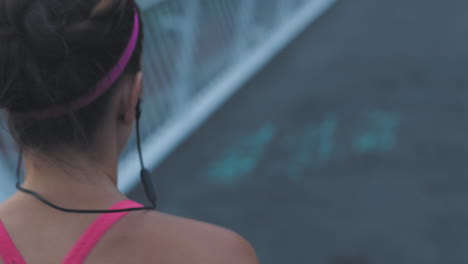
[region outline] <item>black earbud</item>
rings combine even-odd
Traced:
[[[136,107],[136,111],[135,111],[137,123],[138,121],[139,123],[141,116],[142,111],[141,106],[142,100],[141,98],[139,99],[138,100]]]

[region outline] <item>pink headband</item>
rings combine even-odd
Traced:
[[[58,117],[72,111],[80,109],[90,104],[110,89],[115,82],[120,76],[129,62],[137,45],[140,27],[138,13],[135,9],[133,31],[127,46],[123,54],[117,63],[104,78],[101,79],[98,83],[95,90],[88,94],[77,99],[69,105],[56,106],[51,108],[41,110],[37,110],[23,113],[19,113],[21,116],[35,118],[46,117]]]

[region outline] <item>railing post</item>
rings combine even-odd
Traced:
[[[252,0],[241,0],[238,13],[239,12],[235,27],[235,32],[236,32],[233,56],[234,62],[242,58],[250,40],[251,40],[251,35],[252,31],[251,28],[255,13],[256,7],[256,1]]]
[[[16,178],[15,170],[15,166],[17,161],[18,153],[14,147],[13,139],[10,135],[7,128],[2,125],[0,133],[0,149],[1,147],[0,156],[0,173],[5,176],[0,182],[0,201],[5,200],[8,196],[12,194],[15,184],[15,176]],[[1,118],[5,120],[7,116],[2,115]],[[6,177],[7,174],[10,177]]]
[[[184,2],[185,6],[184,22],[182,23],[181,32],[181,41],[179,62],[176,69],[176,87],[175,100],[177,111],[178,112],[182,109],[187,102],[189,97],[190,91],[193,85],[192,78],[196,48],[198,27],[199,26],[200,0],[190,0]]]
[[[293,8],[293,5],[295,1],[291,0],[278,0],[277,5],[276,15],[275,19],[275,26],[276,26],[280,24],[285,21],[291,12]]]
[[[13,168],[12,160],[13,162],[13,155],[14,151],[10,147],[10,145],[13,146],[12,138],[9,136],[7,130],[1,127],[2,131],[0,133],[0,138],[1,142],[0,149],[1,147],[0,154],[0,171],[4,174],[6,174],[10,171],[8,170]]]

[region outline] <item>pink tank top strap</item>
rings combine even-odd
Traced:
[[[78,241],[66,257],[62,264],[79,264],[83,263],[97,243],[98,243],[103,235],[118,221],[130,212],[123,212],[121,213],[115,213],[101,214],[90,226],[81,236]],[[121,209],[137,207],[141,207],[142,205],[133,201],[129,200],[124,200],[112,206],[109,210],[117,210]],[[19,262],[16,264],[23,263],[24,262]]]
[[[21,254],[13,242],[10,236],[3,223],[0,220],[0,256],[3,261],[4,264],[26,264]]]

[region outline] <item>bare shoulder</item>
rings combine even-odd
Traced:
[[[234,232],[218,226],[171,215],[158,212],[147,212],[133,215],[127,218],[124,224],[128,226],[132,226],[134,237],[139,237],[139,242],[137,242],[148,256],[145,258],[161,261],[161,263],[187,263],[187,261],[195,264],[199,263],[208,264],[212,263],[235,264],[258,264],[255,252],[249,242]],[[163,251],[164,255],[160,255]]]

